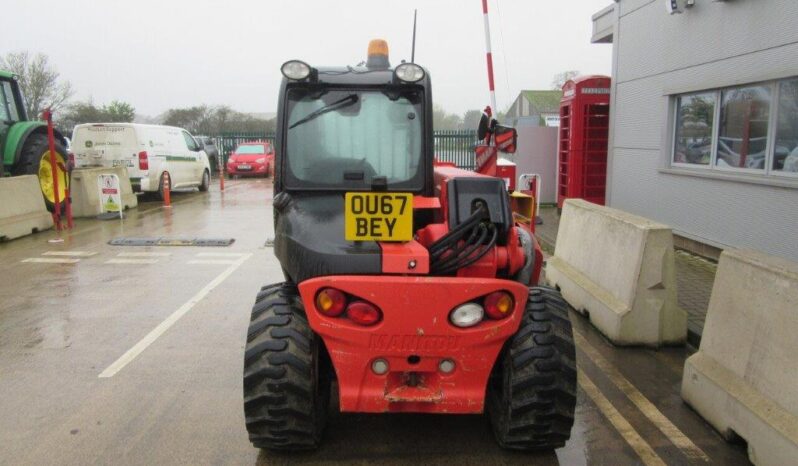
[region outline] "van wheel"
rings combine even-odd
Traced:
[[[518,450],[551,450],[563,446],[569,438],[574,419],[576,399],[576,371],[575,348],[568,313],[568,306],[557,290],[546,287],[531,287],[529,291],[529,297],[519,330],[509,341],[496,363],[489,386],[488,395],[488,409],[495,436],[501,447]]]
[[[167,178],[169,183],[171,193],[171,180],[170,176],[168,172],[163,172],[160,178],[158,190],[158,196],[159,200],[164,201],[165,199],[165,187]]]
[[[309,326],[299,293],[293,284],[287,282],[264,286],[258,294],[251,315],[244,358],[243,388],[245,421],[250,440],[255,447],[291,451],[316,449],[319,445],[325,425],[330,397],[332,366],[322,342]]]
[[[208,171],[209,170],[204,170],[202,179],[201,183],[199,187],[199,191],[203,192],[207,192],[209,190],[210,182],[210,175]]]

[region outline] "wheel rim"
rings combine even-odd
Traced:
[[[48,149],[42,156],[40,160],[38,174],[41,189],[46,199],[51,203],[55,204],[54,185],[54,179],[52,167],[50,161],[50,152]],[[56,175],[58,178],[58,194],[59,202],[63,202],[65,198],[67,186],[67,180],[66,171],[64,170],[65,164],[63,157],[57,151],[55,155],[56,165]]]

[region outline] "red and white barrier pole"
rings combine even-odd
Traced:
[[[489,88],[490,92],[491,108],[495,116],[498,111],[496,104],[495,90],[493,68],[490,33],[490,29],[488,11],[488,0],[482,0],[486,46],[486,51],[488,74]]]
[[[61,205],[59,197],[59,174],[55,153],[55,149],[54,130],[52,120],[52,111],[48,108],[43,111],[43,116],[47,124],[47,132],[49,148],[49,160],[51,168],[51,175],[53,192],[54,208],[52,215],[56,230],[60,232],[61,226],[60,209]]]

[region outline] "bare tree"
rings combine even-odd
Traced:
[[[24,97],[26,110],[29,118],[38,118],[43,110],[48,107],[55,110],[63,106],[73,94],[71,84],[67,81],[59,79],[60,74],[49,62],[47,55],[39,53],[32,57],[27,51],[14,53],[12,52],[0,57],[0,68],[4,69],[16,74]]]
[[[580,72],[577,70],[569,70],[557,74],[553,77],[551,85],[553,90],[561,90],[564,84],[568,81],[580,75]]]

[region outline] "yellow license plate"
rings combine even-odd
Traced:
[[[413,236],[412,226],[413,222],[413,195],[409,193],[365,193],[351,192],[345,194],[345,240],[350,241],[410,241]]]

